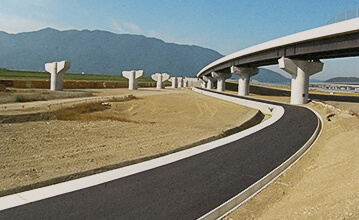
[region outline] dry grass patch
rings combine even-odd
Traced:
[[[61,120],[87,120],[92,118],[93,119],[94,118],[92,114],[91,113],[102,111],[103,111],[110,108],[110,106],[108,106],[102,105],[102,102],[89,102],[87,103],[83,103],[70,107],[69,107],[55,111],[54,113],[60,121]]]
[[[138,99],[137,97],[132,94],[122,97],[113,97],[113,98],[108,101],[110,102],[119,102],[128,101],[136,99]]]
[[[59,120],[69,120],[74,121],[72,120],[89,121],[99,121],[110,120],[126,122],[130,122],[137,123],[131,120],[124,117],[114,115],[109,111],[105,111],[111,109],[111,102],[123,102],[132,100],[138,98],[132,95],[122,97],[114,97],[108,101],[110,103],[98,102],[90,102],[78,104],[74,106],[65,108],[57,111],[53,112]]]

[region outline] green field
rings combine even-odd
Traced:
[[[0,79],[17,80],[49,80],[50,78],[50,74],[46,72],[24,71],[10,70],[4,69],[0,69]],[[70,73],[66,73],[64,76],[64,80],[83,81],[98,81],[113,82],[111,81],[120,82],[126,82],[129,80],[119,75],[111,75],[89,74],[82,74]],[[142,77],[138,79],[138,82],[156,82],[151,79],[151,77]]]

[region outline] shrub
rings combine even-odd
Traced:
[[[18,102],[25,102],[25,98],[21,95],[17,95],[15,98],[15,101]]]

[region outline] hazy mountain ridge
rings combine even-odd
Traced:
[[[45,63],[54,61],[67,60],[73,63],[70,72],[79,72],[110,74],[119,74],[124,70],[143,69],[149,74],[157,72],[167,72],[170,74],[180,76],[195,76],[199,70],[211,62],[224,56],[213,50],[197,46],[186,45],[182,45],[171,43],[166,43],[159,39],[146,37],[141,35],[119,34],[103,31],[90,31],[86,30],[80,31],[76,30],[60,31],[49,28],[38,31],[15,34],[8,34],[5,32],[0,32],[0,67],[10,69],[21,69],[43,71]]]
[[[359,82],[359,78],[357,77],[335,77],[330,79],[329,79],[324,82],[342,83],[357,83]]]

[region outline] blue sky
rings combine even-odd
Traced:
[[[126,33],[143,35],[158,38],[168,42],[183,44],[196,45],[216,50],[225,55],[273,39],[324,25],[335,15],[341,13],[359,8],[359,0],[245,0],[129,0],[124,1],[118,0],[0,0],[0,30],[10,33],[28,32],[50,27],[61,30],[75,29],[104,30],[120,34]],[[324,69],[322,73],[316,74],[313,78],[325,79],[341,75],[359,77],[359,58],[324,60]],[[277,71],[277,66],[268,67]]]

